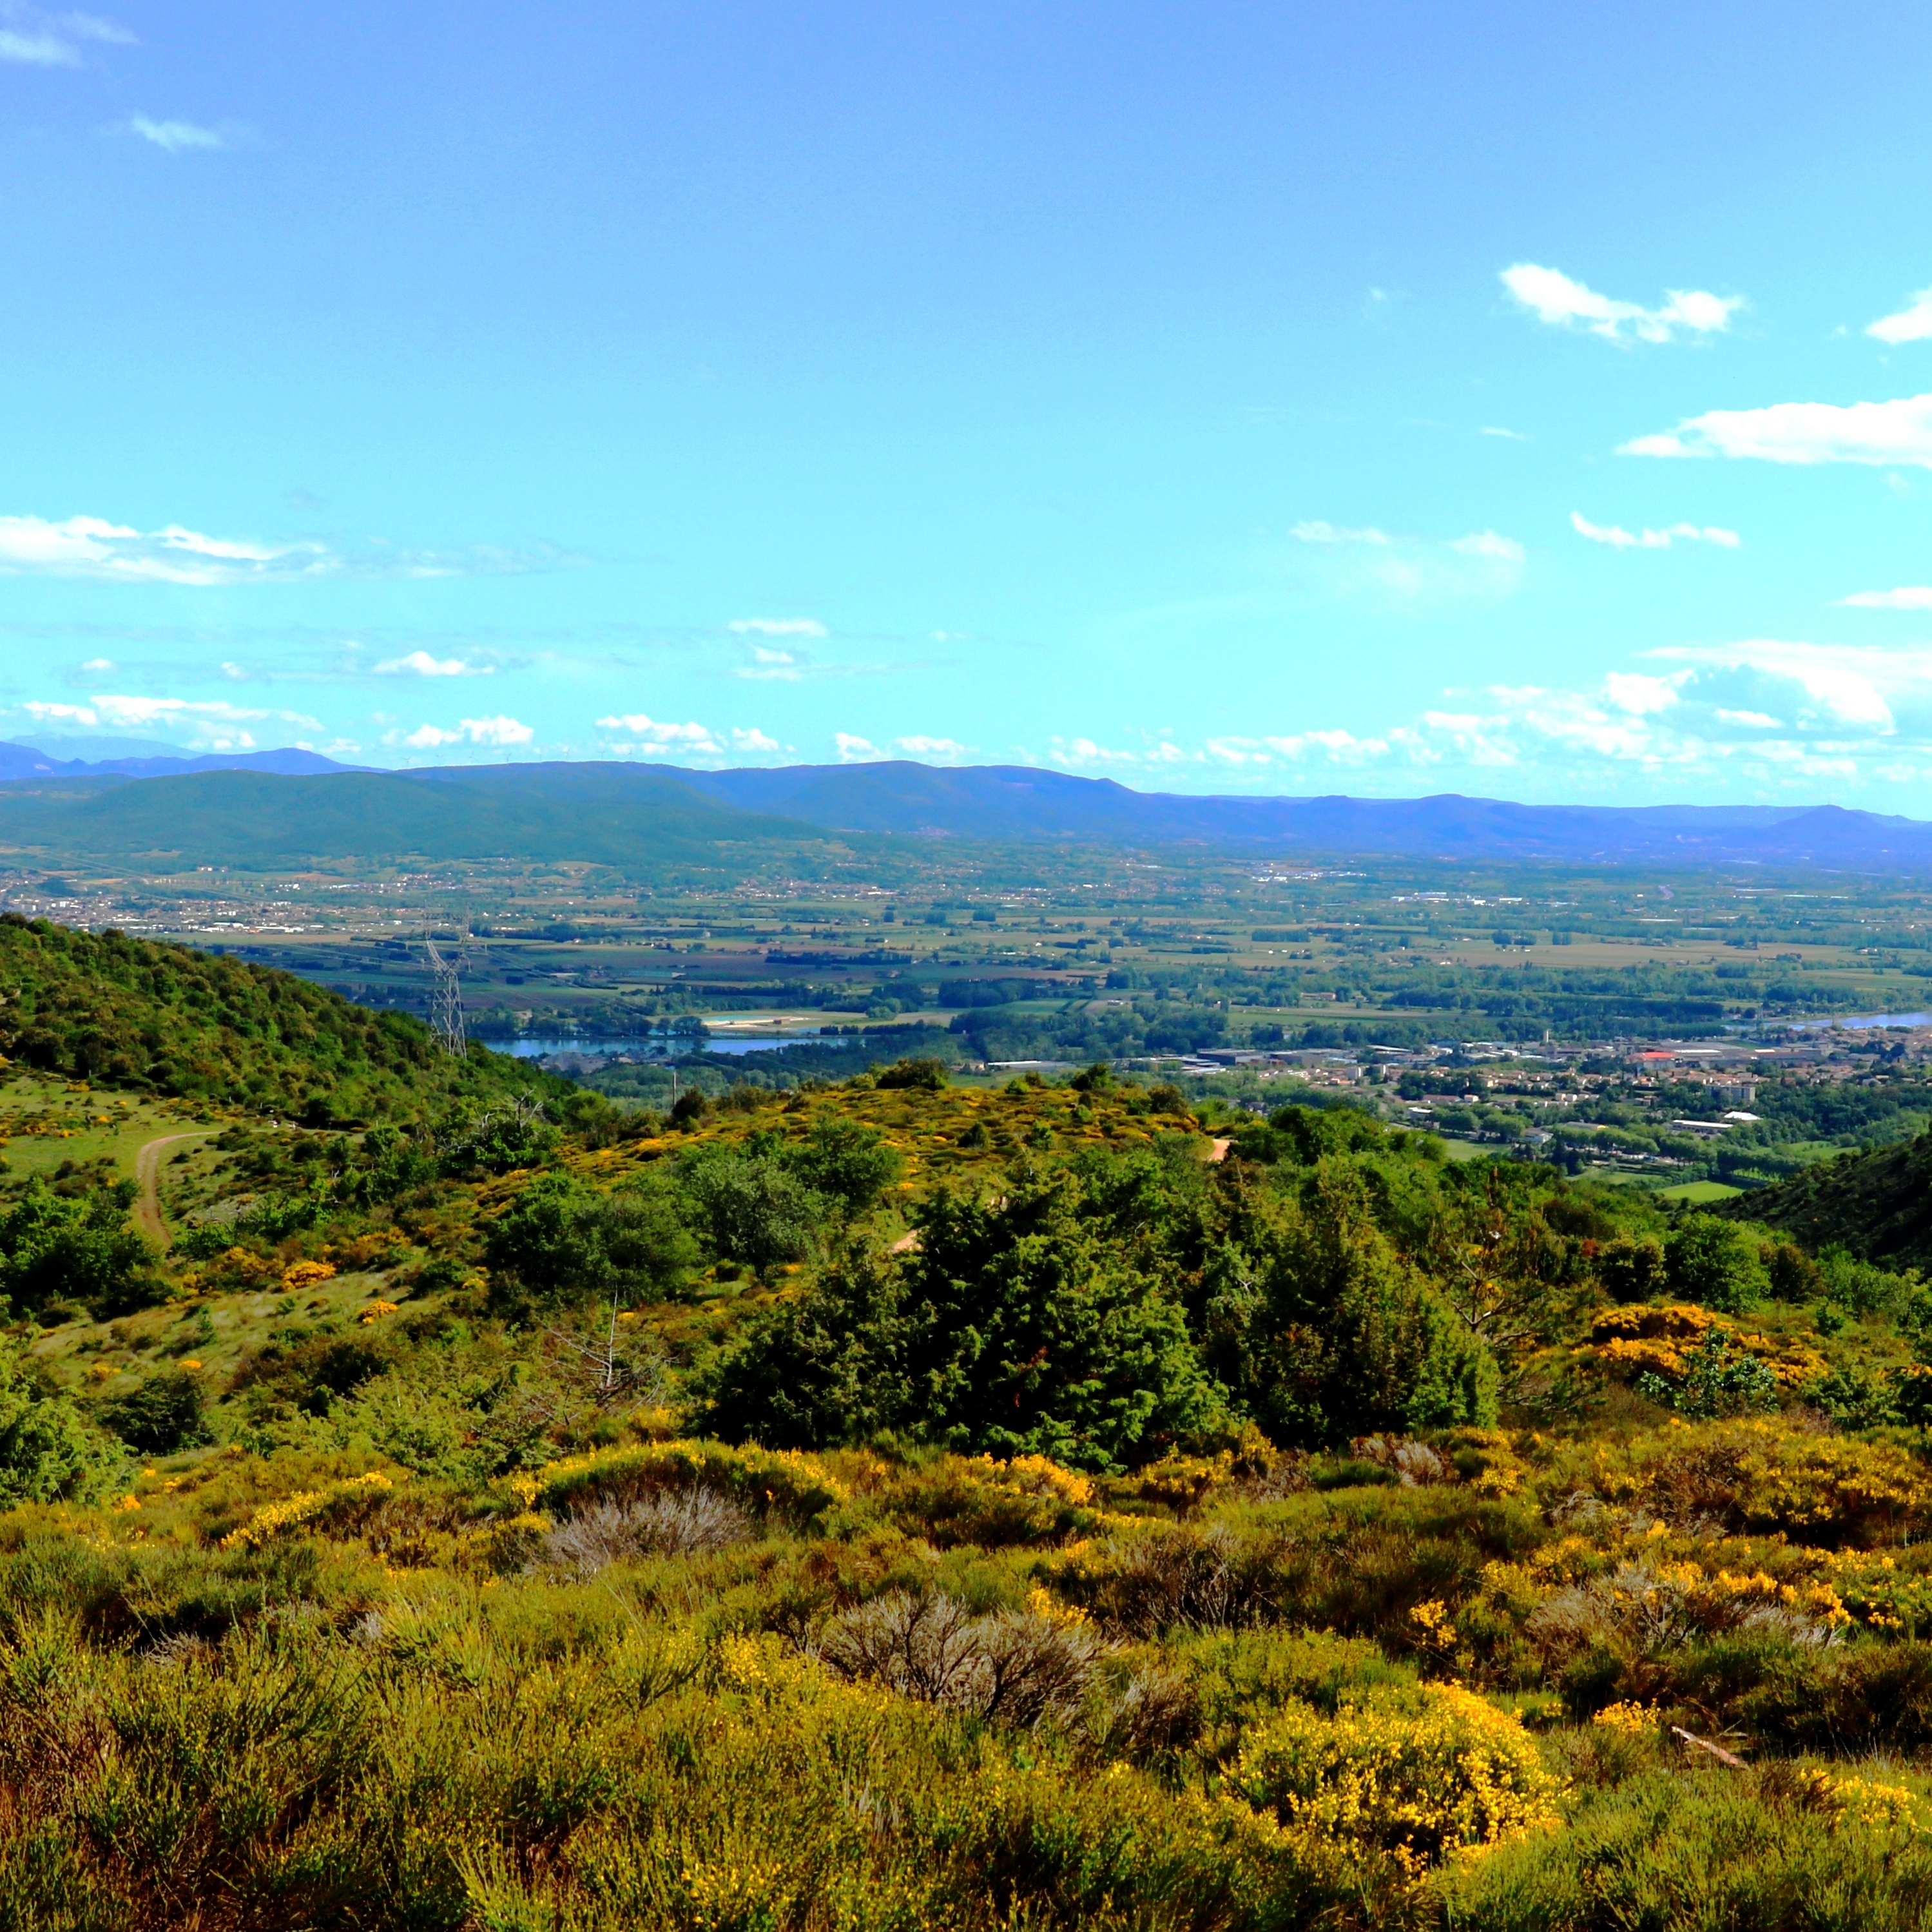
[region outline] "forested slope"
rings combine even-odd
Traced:
[[[1932,1267],[1932,1133],[1898,1144],[1839,1156],[1727,1204],[1724,1212],[1785,1230],[1810,1248],[1840,1245],[1863,1258],[1898,1267]]]
[[[94,934],[9,915],[0,920],[0,1053],[32,1067],[111,1086],[302,1113],[316,1123],[415,1118],[464,1099],[554,1082],[512,1060],[476,1048],[461,1062],[442,1053],[419,1020],[392,1013],[374,1013],[292,975],[227,958],[109,932]]]

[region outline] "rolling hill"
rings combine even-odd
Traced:
[[[461,1061],[443,1054],[421,1022],[394,1013],[374,1013],[297,976],[227,958],[109,932],[94,934],[9,915],[0,919],[0,1054],[32,1068],[105,1086],[302,1114],[316,1124],[418,1118],[452,1102],[555,1084],[524,1064],[474,1046]]]
[[[1777,1227],[1813,1250],[1840,1245],[1862,1258],[1892,1268],[1932,1268],[1932,1133],[1890,1146],[1838,1156],[1772,1186],[1720,1204],[1718,1213]]]
[[[310,860],[574,860],[611,864],[637,873],[718,863],[721,853],[826,848],[827,836],[820,829],[744,812],[651,770],[626,765],[500,767],[428,776],[356,772],[308,777],[229,771],[139,780],[105,786],[98,779],[0,790],[0,845],[69,860],[130,860],[256,867]]]

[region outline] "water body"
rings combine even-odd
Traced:
[[[1897,1027],[1918,1027],[1932,1024],[1932,1013],[1915,1012],[1829,1018],[1790,1023],[1802,1030],[1827,1030],[1835,1025],[1850,1030]]]
[[[647,1038],[523,1036],[508,1042],[485,1041],[494,1049],[516,1058],[538,1058],[562,1052],[602,1058],[634,1052],[657,1058],[680,1057],[694,1052],[739,1055],[800,1045],[840,1048],[849,1044],[854,1036],[790,1034],[775,1036],[737,1036],[694,1039],[688,1036],[655,1036]]]

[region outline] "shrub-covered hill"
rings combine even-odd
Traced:
[[[1864,1259],[1898,1268],[1932,1268],[1932,1133],[1888,1147],[1844,1154],[1809,1167],[1776,1184],[1727,1202],[1719,1211],[1733,1219],[1747,1219],[1785,1231],[1810,1249],[1840,1246]]]
[[[561,1086],[532,1070],[476,1047],[460,1062],[440,1052],[427,1028],[411,1017],[371,1012],[292,975],[194,950],[106,932],[94,934],[12,915],[0,917],[0,1053],[36,1069],[100,1084],[298,1114],[316,1125],[417,1118],[461,1100]]]
[[[579,1093],[553,1111],[348,1132],[236,1124],[164,1177],[163,1203],[182,1234],[152,1298],[114,1290],[114,1204],[30,1192],[0,1218],[0,1289],[32,1318],[0,1338],[0,1923],[143,1932],[350,1924],[376,1932],[1904,1932],[1932,1922],[1932,1467],[1923,1426],[1932,1298],[1921,1282],[1516,1162],[1449,1162],[1439,1144],[1340,1107],[1207,1132],[1168,1094],[1106,1080],[951,1089],[916,1064],[838,1088],[625,1116]]]

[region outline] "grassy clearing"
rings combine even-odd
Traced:
[[[1720,1182],[1704,1180],[1656,1190],[1659,1198],[1695,1205],[1735,1198],[1746,1191]]]

